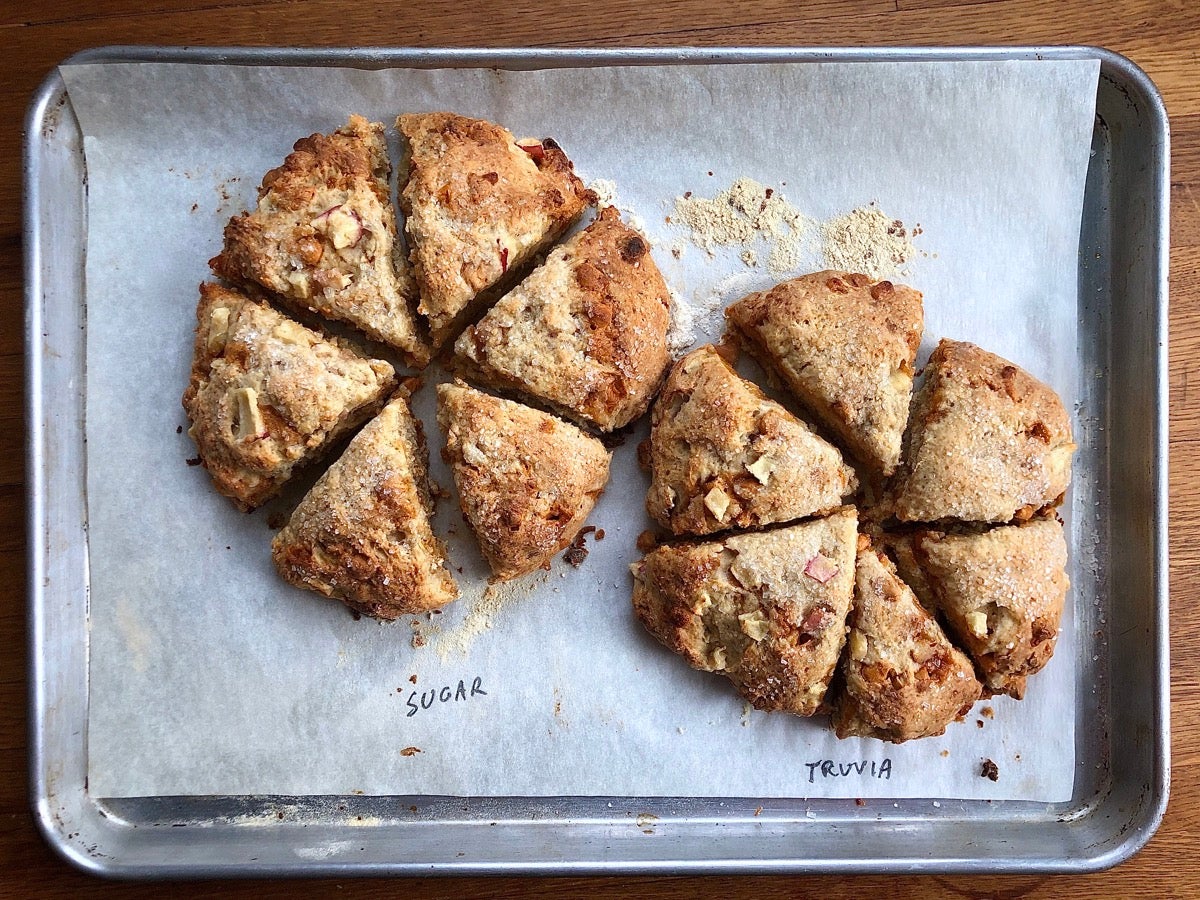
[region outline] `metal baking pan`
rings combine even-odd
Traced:
[[[1167,519],[1167,382],[1168,124],[1160,95],[1145,74],[1124,57],[1096,48],[529,50],[414,50],[174,49],[117,47],[86,51],[71,62],[156,61],[286,66],[543,68],[572,66],[720,64],[1098,58],[1101,63],[1092,159],[1087,177],[1078,273],[1081,371],[1094,372],[1082,400],[1098,416],[1099,440],[1085,441],[1076,469],[1087,472],[1100,526],[1095,568],[1075,588],[1079,634],[1095,636],[1078,648],[1075,796],[1068,803],[899,801],[858,806],[853,801],[602,797],[520,798],[313,796],[161,797],[108,799],[90,794],[87,783],[88,637],[88,548],[84,438],[86,175],[80,132],[60,75],[52,73],[39,89],[28,112],[24,163],[27,362],[31,785],[35,817],[47,840],[63,857],[84,870],[109,876],[158,877],[475,873],[1084,872],[1116,865],[1144,846],[1162,819],[1169,790],[1169,713]]]

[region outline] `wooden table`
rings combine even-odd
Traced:
[[[105,895],[127,897],[160,896],[164,886],[108,884],[81,875],[56,858],[36,833],[29,809],[26,769],[24,453],[20,154],[22,118],[31,93],[53,65],[79,49],[108,44],[212,44],[454,46],[810,45],[1056,43],[1101,45],[1128,55],[1148,71],[1165,96],[1173,131],[1172,214],[1171,408],[1173,744],[1174,783],[1166,820],[1145,851],[1115,871],[1084,877],[735,878],[683,879],[492,879],[191,885],[185,891],[197,896],[290,896],[300,890],[319,896],[551,896],[582,891],[593,897],[710,895],[765,898],[802,896],[991,897],[1200,896],[1200,862],[1193,834],[1200,824],[1200,663],[1191,641],[1200,638],[1200,464],[1200,447],[1200,173],[1200,4],[1192,0],[1061,0],[813,0],[805,4],[774,0],[751,5],[713,0],[592,0],[586,3],[547,0],[512,0],[500,14],[477,0],[428,0],[421,4],[348,3],[343,0],[241,0],[76,0],[67,4],[5,1],[0,16],[5,51],[0,55],[0,134],[0,514],[0,583],[6,585],[0,627],[0,897]]]

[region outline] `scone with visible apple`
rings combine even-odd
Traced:
[[[515,282],[535,256],[553,244],[593,200],[560,147],[552,139],[516,139],[507,129],[492,123],[447,112],[400,115],[396,124],[405,145],[399,198],[420,298],[419,311],[427,320],[435,350],[454,337],[464,324]]]
[[[676,362],[654,405],[648,455],[652,480],[646,503],[649,514],[676,535],[702,535],[733,528],[746,529],[823,514],[841,506],[858,482],[852,469],[846,465],[839,450],[733,370],[712,345],[704,345]]]
[[[845,621],[852,601],[858,518],[853,508],[845,508],[821,519],[762,532],[734,535],[719,541],[664,545],[655,549],[631,567],[634,578],[633,605],[638,619],[663,645],[681,655],[695,668],[728,676],[742,696],[758,709],[810,716],[825,709],[824,699],[846,638]]]
[[[433,507],[428,480],[427,449],[419,421],[412,416],[406,392],[402,390],[356,435],[340,458],[324,473],[294,511],[287,525],[276,535],[271,548],[278,573],[290,583],[337,599],[358,612],[387,620],[440,607],[458,598],[458,588],[446,565],[446,550],[429,525]]]
[[[210,262],[215,273],[229,281],[260,285],[291,306],[351,324],[369,336],[399,350],[408,364],[420,367],[428,362],[431,353],[414,313],[415,287],[397,240],[395,218],[387,182],[390,169],[382,125],[353,114],[346,125],[329,135],[315,134],[297,141],[284,164],[264,175],[256,208],[232,218],[225,229],[223,251]]]
[[[212,477],[215,488],[248,512],[275,495],[297,468],[318,458],[342,436],[379,411],[395,384],[393,367],[384,360],[370,359],[346,340],[326,337],[286,317],[265,303],[214,283],[201,284],[191,377],[182,399],[201,461]]]
[[[666,338],[670,324],[670,297],[645,238],[622,221],[616,208],[606,207],[587,228],[552,251],[545,262],[492,308],[477,325],[468,327],[455,344],[455,364],[465,373],[500,390],[519,392],[577,422],[605,431],[616,430],[644,414],[670,362]]]
[[[932,522],[945,519],[984,522],[1006,522],[1030,518],[1038,509],[1059,503],[1068,485],[1074,449],[1069,416],[1055,391],[1011,362],[969,343],[942,339],[925,368],[925,379],[914,400],[911,425],[905,440],[903,464],[897,474],[891,509],[900,521]]]
[[[949,723],[979,699],[982,689],[969,659],[950,642],[931,614],[922,606],[910,588],[900,580],[892,563],[868,545],[858,551],[854,604],[849,617],[848,649],[842,664],[844,686],[831,720],[838,738],[854,736],[873,737],[895,743],[942,734]]]

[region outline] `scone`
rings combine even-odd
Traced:
[[[509,580],[548,565],[554,554],[568,546],[580,530],[608,479],[610,455],[599,441],[551,415],[474,389],[460,383],[438,385],[438,424],[447,438],[443,458],[451,467],[463,511],[497,580]]]
[[[703,535],[731,528],[751,528],[823,514],[842,505],[843,498],[854,491],[857,481],[853,470],[844,463],[841,453],[754,385],[740,377],[710,344],[693,351],[675,364],[653,408],[648,458],[653,479],[645,502],[650,516],[677,535]]]
[[[248,512],[274,495],[300,465],[318,457],[339,438],[369,418],[381,407],[395,383],[393,367],[385,361],[367,358],[347,341],[325,337],[291,320],[264,303],[213,283],[201,284],[191,377],[182,399],[201,461],[211,475],[216,489]]]
[[[317,591],[367,615],[388,620],[446,605],[458,596],[457,586],[446,566],[445,547],[430,529],[432,502],[428,482],[426,444],[418,421],[413,418],[405,394],[396,395],[353,439],[343,454],[312,487],[272,543],[273,557],[279,575],[296,586]]]
[[[496,304],[478,324],[468,328],[457,341],[455,363],[463,372],[500,389],[521,392],[567,417],[603,431],[618,429],[644,413],[670,361],[666,338],[670,323],[670,295],[643,236],[623,223],[616,208],[606,207],[586,229],[551,252],[545,263]]]
[[[952,637],[969,652],[979,670],[987,692],[1023,698],[1027,677],[1041,670],[1054,653],[1069,581],[1066,571],[1067,552],[1063,526],[1055,517],[1039,517],[1023,524],[999,526],[983,532],[955,534],[922,529],[890,540],[900,548],[895,553],[900,574],[917,590],[923,602],[940,612]]]
[[[886,281],[874,282],[865,275],[824,270],[787,281],[767,291],[751,294],[727,308],[726,315],[752,354],[777,375],[791,391],[854,456],[880,474],[890,476],[899,462],[912,391],[914,364],[923,329],[922,295],[916,290]]]
[[[731,679],[741,695],[758,709],[808,716],[822,710],[825,695],[845,640],[845,622],[852,600],[856,543],[856,513],[847,507],[825,518],[764,532],[744,534],[709,543],[666,545],[655,549],[631,567],[635,581],[632,604],[639,620],[664,645],[684,657],[694,668],[723,674]]]
[[[845,682],[831,721],[838,737],[863,736],[899,743],[907,740],[943,734],[947,725],[979,699],[982,689],[969,659],[949,641],[937,623],[897,575],[891,562],[867,545],[857,556],[854,603],[849,619],[848,650],[841,665]]]
[[[1069,483],[1073,451],[1070,420],[1060,398],[1052,389],[1013,364],[970,343],[942,340],[925,367],[925,380],[914,399],[910,432],[906,437],[904,458],[892,501],[893,512],[900,521],[934,521],[945,519],[1000,523],[1031,516],[1037,509],[1059,502]]]
[[[447,341],[485,304],[513,282],[527,262],[554,242],[577,219],[593,196],[585,189],[564,152],[550,139],[517,141],[508,130],[488,122],[443,112],[399,116],[396,125],[404,140],[407,167],[401,171],[400,204],[405,216],[411,259],[420,294],[419,312],[427,318],[435,349]]]
[[[329,135],[315,134],[297,141],[283,165],[267,173],[260,186],[257,208],[234,217],[225,228],[223,252],[211,261],[212,270],[229,281],[261,285],[292,306],[351,324],[373,338],[398,349],[410,365],[423,366],[431,355],[412,308],[416,290],[397,242],[395,216],[390,200],[388,177],[390,169],[382,125],[354,115],[345,126]]]

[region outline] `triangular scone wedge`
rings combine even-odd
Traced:
[[[845,622],[852,600],[857,531],[855,510],[846,507],[823,519],[761,532],[736,535],[717,542],[660,546],[631,567],[634,577],[633,607],[639,620],[664,645],[682,656],[696,669],[722,673],[731,679],[741,695],[758,709],[808,716],[820,711],[845,640]]]
[[[419,421],[413,418],[405,395],[399,394],[353,439],[341,457],[325,472],[297,507],[284,529],[273,539],[273,560],[282,578],[297,586],[317,591],[367,615],[388,620],[446,605],[458,596],[457,586],[446,566],[446,548],[431,530],[432,499],[428,482],[427,449]]]
[[[751,294],[726,309],[726,315],[755,357],[778,376],[792,393],[860,460],[882,475],[890,475],[898,464],[912,391],[914,364],[923,329],[922,293],[887,281],[874,282],[865,275],[826,270],[787,281],[767,291]]]
[[[457,366],[482,381],[500,389],[520,392],[568,417],[607,432],[621,427],[644,413],[670,361],[666,337],[670,324],[670,295],[643,236],[623,223],[616,208],[605,207],[589,227],[551,252],[545,263],[496,304],[479,323],[468,328],[455,344]]]
[[[371,417],[382,405],[395,384],[393,367],[385,361],[368,358],[346,340],[326,337],[291,320],[264,303],[213,283],[201,284],[191,378],[182,400],[201,459],[217,489],[246,511],[256,508],[276,493],[298,467],[317,458],[340,437]]]
[[[981,533],[954,534],[922,529],[893,539],[898,567],[902,575],[915,568],[913,579],[923,602],[939,611],[951,634],[973,657],[989,694],[1006,694],[1022,699],[1027,677],[1041,670],[1054,653],[1069,581],[1066,571],[1067,552],[1063,526],[1055,517],[1039,517],[1020,525],[998,526]]]
[[[492,123],[445,112],[401,115],[395,124],[405,142],[406,171],[402,169],[400,198],[413,268],[420,292],[419,312],[427,318],[434,347],[440,347],[486,304],[514,282],[529,261],[553,243],[580,215],[593,196],[585,189],[564,152],[550,139],[517,141],[509,131]]]
[[[845,683],[831,721],[839,739],[852,736],[873,737],[894,743],[943,734],[947,725],[979,699],[982,689],[969,659],[949,641],[931,614],[920,604],[910,588],[898,578],[891,562],[868,546],[858,552],[854,603],[849,619],[848,651],[841,665]]]
[[[1073,451],[1070,419],[1057,393],[1012,363],[969,343],[942,339],[925,368],[925,379],[913,402],[912,421],[892,503],[893,512],[900,521],[934,521],[945,519],[986,522],[1004,522],[1028,517],[1042,507],[1059,502],[1069,483]]]
[[[215,273],[231,281],[257,284],[273,292],[290,305],[351,324],[373,338],[399,349],[408,364],[420,367],[428,362],[431,352],[420,330],[413,308],[417,293],[398,241],[388,182],[390,169],[382,125],[354,115],[347,125],[328,135],[314,134],[298,141],[283,164],[263,177],[256,209],[235,216],[225,228],[223,252],[210,262]]]
[[[844,463],[841,453],[780,405],[764,396],[757,386],[741,378],[710,344],[691,352],[674,365],[654,405],[648,451],[652,480],[646,503],[649,514],[675,534],[703,535],[731,528],[747,529],[826,513],[840,506],[858,484],[853,470]]]
[[[611,455],[598,440],[549,414],[478,391],[460,383],[438,385],[438,424],[447,438],[443,458],[451,467],[462,509],[497,580],[510,580],[548,565],[554,554],[570,545],[585,522],[608,479]]]

